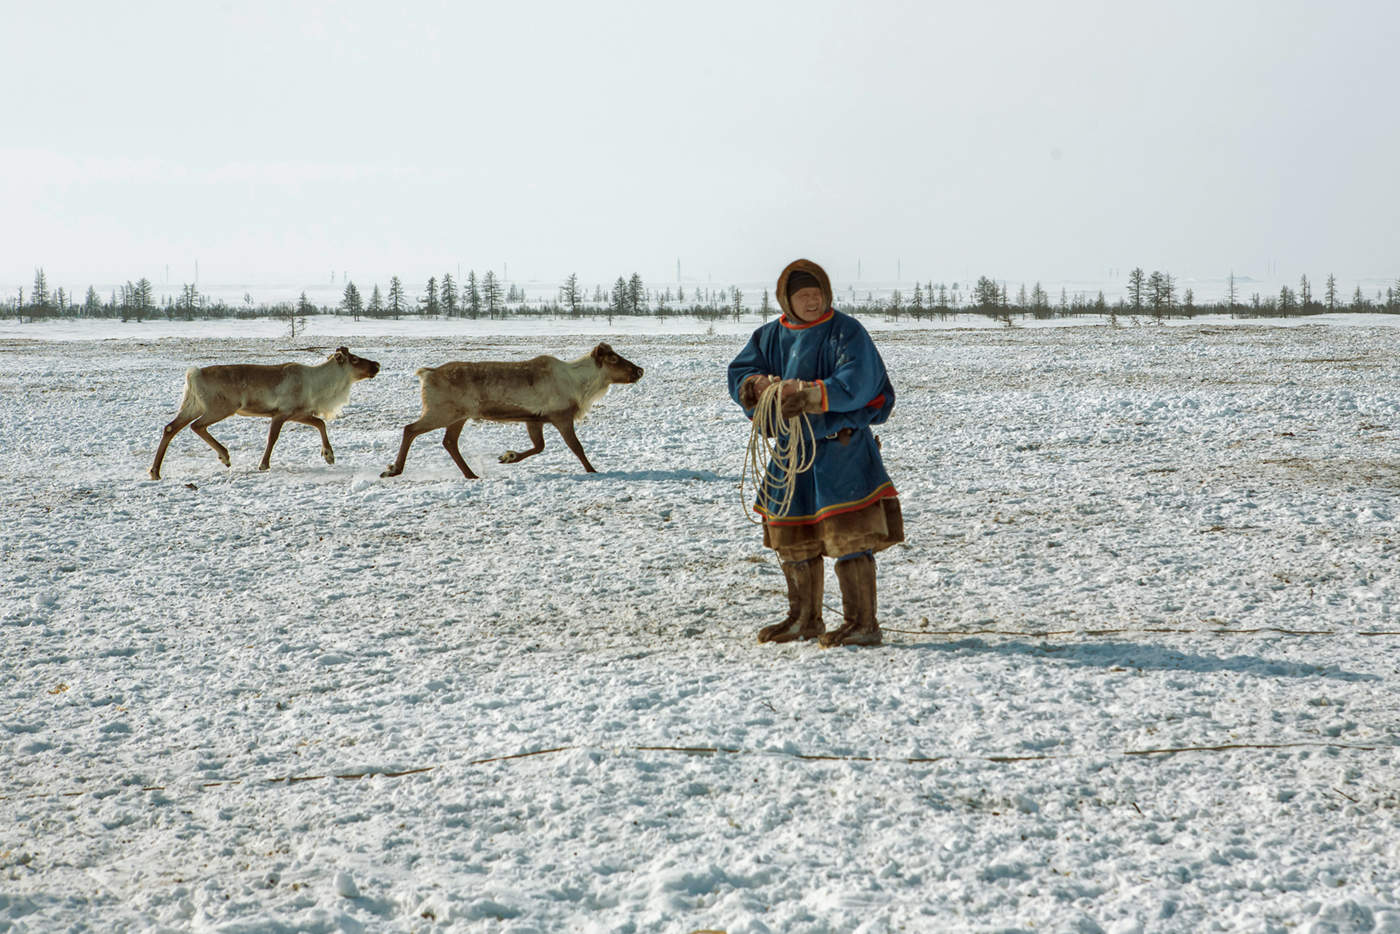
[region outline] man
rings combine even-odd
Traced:
[[[859,321],[833,309],[830,280],[819,265],[799,258],[782,271],[775,291],[784,315],[758,328],[727,370],[730,394],[751,419],[760,396],[773,382],[781,383],[783,415],[806,414],[818,443],[813,468],[797,476],[793,502],[784,515],[777,513],[778,500],[761,487],[754,508],[763,516],[764,545],[777,550],[787,584],[789,611],[784,621],[760,629],[758,642],[781,642],[817,638],[820,646],[879,645],[882,640],[876,616],[876,570],[874,553],[904,540],[899,502],[870,426],[886,422],[895,403],[894,391],[874,342]],[[844,622],[836,630],[827,633],[822,620],[823,556],[833,557],[842,596]],[[772,463],[769,468],[780,484],[786,475]]]

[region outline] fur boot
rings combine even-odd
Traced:
[[[781,562],[788,589],[789,613],[782,623],[764,627],[758,631],[758,641],[783,643],[800,639],[806,640],[818,637],[825,631],[821,616],[824,573],[822,558],[818,557],[803,561]]]
[[[820,636],[819,644],[822,648],[845,645],[876,646],[882,644],[882,635],[876,617],[876,567],[874,557],[867,555],[836,563],[836,571],[842,595],[844,622],[838,629]]]

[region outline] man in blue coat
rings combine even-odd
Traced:
[[[904,540],[898,496],[884,467],[871,425],[885,422],[893,408],[896,397],[881,358],[868,332],[856,319],[833,309],[830,280],[819,265],[800,258],[789,265],[778,278],[776,294],[784,315],[760,327],[728,368],[729,394],[751,419],[760,396],[773,382],[781,383],[783,415],[806,414],[818,443],[813,468],[797,476],[792,504],[780,515],[778,499],[761,486],[754,508],[763,517],[765,545],[778,551],[788,588],[789,612],[784,621],[760,629],[759,642],[780,642],[816,638],[821,646],[881,644],[881,634],[876,618],[875,553]],[[822,622],[823,556],[833,557],[842,595],[844,623],[829,633]],[[771,463],[768,470],[781,483],[785,476],[781,468]]]

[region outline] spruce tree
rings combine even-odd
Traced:
[[[36,267],[34,278],[34,285],[31,295],[31,305],[40,313],[47,309],[50,300],[45,273],[42,267]]]
[[[470,269],[464,296],[464,302],[471,318],[475,318],[480,315],[482,308],[481,296],[475,271]]]
[[[426,286],[426,295],[420,301],[420,305],[424,314],[434,317],[441,313],[441,304],[439,298],[437,281],[435,277],[430,277]]]
[[[985,276],[979,276],[974,286],[973,293],[973,300],[978,310],[985,312],[993,310],[999,305],[1000,291],[995,281]]]
[[[459,311],[459,298],[456,285],[450,273],[445,273],[442,279],[441,290],[441,301],[443,312],[447,317],[456,317]]]
[[[1128,295],[1132,308],[1136,311],[1140,311],[1143,305],[1145,282],[1145,274],[1141,267],[1136,267],[1130,273],[1128,283]]]
[[[143,277],[136,282],[133,292],[133,299],[138,321],[150,316],[155,309],[152,284],[147,278]]]
[[[1147,295],[1154,316],[1160,320],[1164,314],[1169,311],[1174,299],[1174,287],[1172,279],[1169,274],[1154,270],[1150,275],[1147,281]]]
[[[344,313],[358,319],[363,310],[363,303],[358,289],[352,281],[348,283],[344,291],[341,306]]]
[[[1334,275],[1329,273],[1326,281],[1325,302],[1329,311],[1334,311],[1337,303],[1337,295],[1336,280]]]
[[[382,294],[380,288],[376,282],[373,288],[370,300],[366,310],[369,315],[373,317],[383,316],[384,311],[384,307]]]
[[[194,310],[201,304],[196,285],[192,284],[184,284],[182,288],[181,297],[178,305],[186,321],[193,319]]]
[[[581,298],[577,274],[571,273],[567,278],[561,289],[562,302],[571,315],[579,315]]]
[[[503,296],[500,286],[492,270],[488,270],[485,274],[482,284],[482,297],[486,313],[490,316],[494,316],[502,306]]]
[[[406,298],[400,278],[395,275],[391,279],[388,295],[387,311],[396,319],[406,311]]]
[[[629,306],[628,299],[628,283],[623,277],[619,276],[614,285],[611,294],[609,304],[609,311],[614,314],[626,314]]]
[[[629,313],[636,315],[644,314],[647,307],[646,294],[642,279],[638,273],[634,272],[626,285],[626,300]]]

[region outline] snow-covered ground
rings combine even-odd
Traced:
[[[589,330],[590,335],[323,331],[290,339],[216,323],[174,336],[16,332],[0,338],[0,705],[0,930],[465,931],[1400,931],[1400,542],[1400,364],[1387,318],[1273,325],[1201,322],[1174,327],[883,329],[878,338],[901,398],[882,442],[904,506],[909,542],[879,556],[884,649],[757,646],[751,634],[781,611],[782,576],[741,505],[736,484],[748,427],[722,388],[742,335]],[[464,481],[432,434],[419,440],[401,478],[379,479],[418,406],[414,368],[451,359],[582,354],[600,335],[648,371],[640,384],[614,388],[579,430],[599,474],[586,476],[550,428],[544,455],[509,468],[494,458],[527,440],[518,426],[468,426],[461,445],[483,481]],[[329,427],[338,462],[324,465],[314,430],[289,425],[267,474],[256,471],[267,421],[234,418],[213,429],[234,455],[228,470],[189,432],[174,440],[159,483],[144,477],[189,365],[236,361],[315,360],[341,342],[384,365]],[[840,597],[828,570],[829,623]]]

